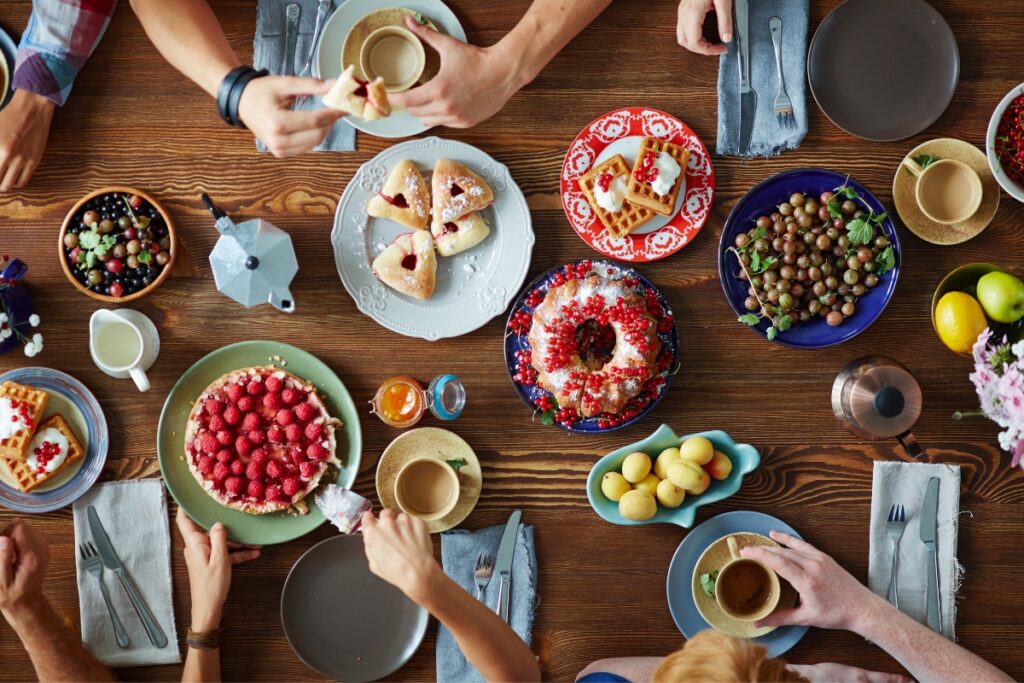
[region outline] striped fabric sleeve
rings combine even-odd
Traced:
[[[116,8],[118,0],[33,0],[33,12],[19,46],[13,80],[13,88],[33,92],[49,99],[59,106],[63,105],[69,95],[75,78],[99,42]]]

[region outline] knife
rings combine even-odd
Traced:
[[[736,43],[739,78],[740,133],[739,142],[739,154],[743,155],[749,151],[757,105],[756,93],[751,87],[749,51],[749,40],[748,0],[735,0]]]
[[[99,554],[105,566],[116,574],[140,618],[153,645],[159,648],[167,647],[168,638],[157,623],[138,590],[134,582],[116,553],[93,505],[87,507],[88,520],[91,533]]]
[[[927,625],[938,633],[943,634],[939,588],[939,575],[936,544],[937,538],[937,511],[939,487],[940,480],[936,477],[931,477],[928,483],[922,505],[920,521],[920,537],[929,552],[929,565],[927,591]]]
[[[282,70],[282,76],[293,76],[295,73],[295,58],[299,26],[300,8],[298,4],[293,3],[286,6],[286,36],[284,62]]]
[[[509,618],[509,610],[511,579],[511,572],[522,511],[517,509],[511,515],[506,525],[499,548],[495,567],[500,577],[499,599],[497,609],[498,615],[508,624]]]

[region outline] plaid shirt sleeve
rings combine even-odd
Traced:
[[[99,42],[116,8],[118,0],[33,0],[33,12],[19,46],[12,87],[36,93],[49,99],[59,106],[63,105],[69,95],[75,78]]]

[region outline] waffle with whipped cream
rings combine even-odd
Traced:
[[[626,199],[634,204],[644,206],[661,215],[671,215],[675,207],[689,158],[689,150],[671,142],[665,141],[652,136],[646,136],[641,141],[641,145],[628,180]]]
[[[579,179],[579,185],[590,205],[606,229],[616,238],[625,237],[652,219],[655,213],[649,208],[632,203],[626,199],[625,195],[629,179],[630,169],[621,155],[616,154],[592,168]]]
[[[25,461],[6,458],[0,458],[0,462],[8,471],[20,490],[27,493],[51,481],[73,464],[84,458],[86,452],[65,418],[56,412],[40,424],[30,442]]]

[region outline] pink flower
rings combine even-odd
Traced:
[[[991,354],[987,348],[989,340],[993,333],[990,328],[986,328],[978,337],[972,348],[973,357],[977,365],[983,364],[987,366]]]

